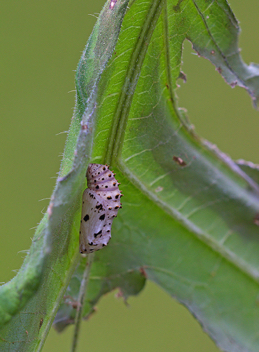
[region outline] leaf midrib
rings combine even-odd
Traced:
[[[149,45],[151,38],[164,5],[165,0],[154,0],[151,4],[150,8],[148,12],[138,40],[132,53],[128,70],[125,76],[124,82],[118,102],[116,112],[113,119],[111,131],[109,136],[109,140],[105,157],[105,162],[109,164],[115,164],[120,155],[123,144],[124,135],[130,108],[136,86]]]

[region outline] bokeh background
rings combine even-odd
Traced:
[[[55,182],[66,137],[65,131],[69,129],[74,103],[74,73],[82,51],[95,23],[95,15],[101,11],[104,0],[42,1],[33,0],[19,1],[9,0],[0,2],[0,29],[1,54],[0,65],[0,107],[1,113],[0,144],[0,174],[1,190],[0,205],[1,213],[0,282],[6,282],[14,276],[16,271],[21,265],[25,254],[20,252],[29,248],[35,227],[46,210]],[[214,352],[219,351],[187,310],[150,281],[140,295],[129,299],[127,307],[121,299],[115,298],[115,291],[100,299],[97,312],[89,321],[83,323],[79,347],[79,351],[104,352],[158,351],[195,352]],[[208,61],[193,54],[190,43],[185,42],[183,71],[187,74],[187,83],[178,82],[182,87],[178,89],[179,105],[188,109],[189,118],[196,128],[196,132],[216,144],[234,159],[243,158],[259,164],[259,112],[253,109],[250,98],[243,88],[231,89]],[[241,24],[240,46],[245,62],[259,62],[259,28],[258,21],[259,13],[258,0],[231,0],[230,4]],[[73,330],[70,326],[61,336],[52,329],[43,350],[45,352],[69,352]]]

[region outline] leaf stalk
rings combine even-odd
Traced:
[[[87,285],[88,285],[91,267],[94,259],[94,253],[92,253],[88,255],[86,266],[81,283],[78,298],[77,310],[75,320],[75,326],[72,344],[71,351],[72,352],[76,352],[78,342],[81,323],[82,319],[83,307],[85,299],[87,289]]]

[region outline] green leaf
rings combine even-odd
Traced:
[[[259,230],[255,219],[259,211],[259,185],[228,157],[197,136],[182,111],[178,109],[175,91],[180,71],[183,40],[189,39],[198,53],[211,61],[229,84],[242,86],[248,91],[255,103],[258,99],[259,70],[257,65],[246,66],[240,58],[237,43],[239,25],[225,0],[175,1],[155,0],[107,2],[80,61],[76,78],[77,102],[61,168],[61,175],[43,223],[46,235],[40,231],[35,239],[36,250],[33,246],[21,271],[13,281],[1,287],[0,294],[21,276],[26,264],[31,268],[33,255],[42,251],[42,263],[35,277],[42,277],[38,292],[25,305],[22,312],[11,320],[0,333],[2,350],[23,351],[40,350],[74,268],[78,265],[56,318],[56,327],[60,331],[73,320],[75,313],[72,302],[76,300],[85,259],[78,262],[78,235],[80,211],[80,199],[84,185],[85,170],[88,162],[109,163],[115,172],[124,196],[123,206],[114,222],[109,246],[96,254],[91,273],[84,311],[89,316],[100,296],[118,286],[125,297],[138,293],[143,288],[146,278],[155,282],[189,308],[221,349],[228,351],[259,351],[257,337],[259,314],[258,300]],[[13,314],[23,307],[17,306]],[[6,306],[1,299],[1,307]]]

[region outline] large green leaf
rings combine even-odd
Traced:
[[[258,285],[258,237],[259,187],[256,182],[233,162],[209,143],[198,138],[182,112],[177,109],[175,91],[177,78],[182,75],[180,70],[183,40],[189,39],[198,53],[211,61],[229,84],[245,87],[254,101],[258,100],[259,69],[255,64],[245,65],[240,58],[237,44],[238,24],[225,0],[173,1],[158,0],[134,1],[107,1],[81,59],[77,73],[77,102],[61,170],[61,176],[44,220],[45,236],[39,230],[33,247],[17,277],[11,282],[1,287],[2,306],[6,315],[5,301],[13,302],[4,291],[12,288],[11,284],[19,281],[27,267],[31,269],[35,253],[43,253],[37,262],[40,269],[29,280],[29,297],[35,289],[31,282],[37,282],[38,291],[25,305],[21,314],[15,315],[22,307],[17,304],[15,309],[7,313],[15,317],[1,330],[2,350],[23,351],[40,350],[67,284],[78,261],[78,238],[80,197],[83,189],[85,172],[88,162],[109,163],[118,176],[124,196],[123,206],[113,224],[112,239],[108,247],[95,255],[83,314],[89,315],[101,295],[119,286],[125,297],[137,293],[143,288],[146,278],[154,281],[188,307],[219,346],[225,351],[259,351],[257,333],[259,326]],[[56,326],[60,331],[73,320],[75,313],[71,300],[76,299],[85,262],[82,258],[70,282],[66,298],[56,317]]]

